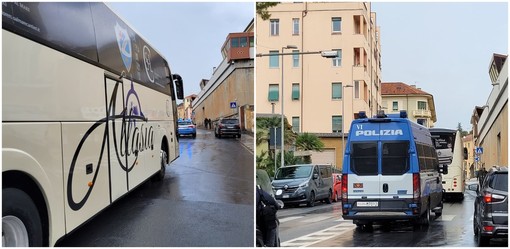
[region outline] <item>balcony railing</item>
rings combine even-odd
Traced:
[[[413,115],[416,117],[431,117],[431,111],[429,110],[413,110]]]

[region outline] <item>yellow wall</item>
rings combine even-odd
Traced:
[[[490,128],[487,135],[483,139],[480,143],[480,145],[483,149],[483,153],[480,158],[482,164],[488,170],[495,165],[504,166],[508,166],[508,107],[506,103],[497,118],[493,124]],[[500,136],[500,145],[498,150],[498,133]]]
[[[216,122],[219,118],[226,117],[237,117],[238,109],[230,109],[230,102],[237,101],[237,107],[239,108],[245,105],[252,105],[254,101],[254,81],[253,68],[238,68],[223,81],[220,86],[213,91],[206,99],[194,108],[195,112],[196,121],[198,125],[203,125],[204,119],[208,118]]]

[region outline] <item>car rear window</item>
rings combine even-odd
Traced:
[[[180,125],[189,125],[193,124],[189,121],[182,121],[177,123]]]
[[[409,171],[409,142],[405,141],[400,142],[387,142],[383,144],[382,157],[382,175],[401,175]]]
[[[238,120],[236,119],[225,119],[220,122],[223,124],[237,124],[238,122]]]
[[[490,182],[489,181],[489,186],[494,189],[508,192],[508,174],[506,173],[495,173]]]
[[[351,159],[350,163],[351,171],[358,175],[378,175],[378,165],[377,142],[367,142],[365,143],[352,143]]]

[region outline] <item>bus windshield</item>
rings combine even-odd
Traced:
[[[306,178],[310,176],[312,170],[312,166],[297,166],[295,167],[287,167],[279,168],[277,172],[276,177],[275,179],[279,180],[284,179],[289,179]]]

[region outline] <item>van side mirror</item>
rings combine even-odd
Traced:
[[[444,175],[448,174],[448,165],[446,164],[441,164],[439,165],[438,166],[438,172],[442,174],[446,174]]]
[[[465,146],[463,151],[464,153],[464,160],[467,160],[468,158],[468,150]]]
[[[181,100],[184,99],[183,82],[182,77],[178,74],[173,74],[172,77],[173,78],[175,83],[175,87],[177,98]]]
[[[319,178],[319,176],[316,172],[315,174],[314,172],[313,177],[314,180]]]

